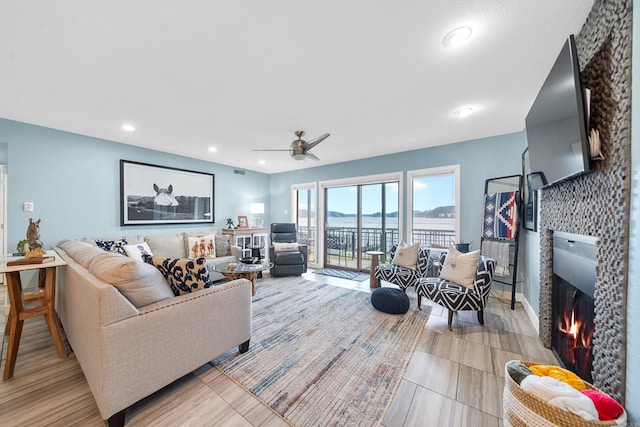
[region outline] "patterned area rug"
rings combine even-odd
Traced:
[[[372,426],[380,424],[406,369],[409,360],[430,313],[430,306],[417,312],[416,301],[412,299],[410,310],[404,315],[390,315],[378,311],[370,304],[370,294],[313,282],[298,277],[282,279],[265,279],[256,288],[257,293],[253,301],[253,332],[249,351],[242,355],[231,351],[213,361],[220,370],[260,399],[291,423],[298,426]]]
[[[329,269],[325,268],[323,269],[313,270],[313,273],[318,274],[341,278],[356,281],[363,281],[369,279],[370,276],[367,274],[360,274],[355,272],[335,269]]]

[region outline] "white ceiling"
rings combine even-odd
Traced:
[[[0,117],[268,173],[286,171],[508,133],[522,131],[526,114],[569,33],[579,33],[594,0],[403,0],[302,1],[298,0],[245,1],[192,0],[172,1],[0,0]],[[300,128],[309,140],[328,131],[332,135],[312,150],[321,160],[296,161],[286,152],[255,152],[251,149],[287,148]],[[441,40],[448,31],[464,24],[475,31],[466,44],[453,48],[444,47]],[[463,119],[452,114],[457,108],[471,106],[475,113]],[[137,130],[129,134],[120,128],[123,123],[133,124]],[[219,148],[210,154],[208,146]]]

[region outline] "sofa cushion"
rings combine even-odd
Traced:
[[[145,236],[145,241],[149,246],[154,256],[168,258],[187,258],[187,252],[185,248],[185,243],[183,233],[178,234],[169,234],[150,236]]]
[[[62,240],[56,245],[65,251],[71,258],[75,259],[76,254],[80,251],[85,250],[88,248],[95,248],[96,246],[94,242],[93,244],[79,240]]]
[[[409,245],[402,241],[401,241],[397,248],[393,260],[390,264],[411,269],[416,269],[417,265],[419,248],[419,242],[412,245]]]
[[[122,255],[126,255],[123,247],[128,244],[127,239],[124,237],[118,240],[106,240],[96,239],[95,242],[98,247],[106,251],[111,252],[116,252]]]
[[[231,248],[231,244],[228,235],[219,235],[221,236],[215,235],[216,256],[220,257],[225,256],[232,256]]]
[[[450,247],[445,259],[444,264],[440,273],[440,278],[468,288],[473,288],[477,269],[477,264],[480,254],[479,250],[467,253],[461,253],[453,247]]]
[[[148,263],[154,265],[166,279],[174,294],[177,296],[193,292],[213,286],[213,284],[209,277],[209,273],[206,267],[206,259],[202,257],[195,259],[165,258],[161,257],[144,255],[144,260]]]
[[[149,246],[146,242],[143,242],[135,244],[129,245],[124,245],[123,249],[128,257],[132,259],[140,262],[144,262],[142,255],[144,254],[152,256],[154,255]]]
[[[66,240],[58,243],[58,246],[62,249],[79,264],[86,268],[87,268],[95,256],[106,253],[103,249],[98,248],[95,244],[92,244],[75,240]]]
[[[94,257],[87,270],[97,278],[116,287],[135,307],[139,308],[175,296],[160,271],[153,266],[115,253],[103,253]]]
[[[199,257],[212,258],[216,257],[215,235],[211,234],[210,235],[194,237],[191,236],[187,237],[187,242],[188,258],[197,258]]]

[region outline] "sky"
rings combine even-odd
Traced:
[[[414,193],[413,197],[414,209],[419,211],[430,210],[440,206],[455,205],[455,179],[453,175],[447,176],[433,176],[414,179]],[[357,186],[330,188],[328,192],[328,210],[351,214],[356,214],[357,205]],[[363,213],[370,214],[381,211],[381,184],[364,185],[362,191]],[[397,211],[398,195],[397,184],[387,184],[387,212]]]

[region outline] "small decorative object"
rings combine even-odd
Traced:
[[[28,240],[24,239],[20,241],[19,241],[16,246],[17,254],[20,255],[24,255],[29,249],[29,244]]]
[[[28,243],[28,250],[25,254],[27,258],[34,257],[41,257],[46,254],[42,248],[42,244],[40,240],[39,226],[41,218],[34,222],[32,218],[29,218],[29,225],[27,229],[26,236]]]
[[[591,129],[591,131],[588,139],[590,148],[591,158],[593,160],[605,160],[601,150],[601,142],[599,132],[597,129]]]
[[[232,218],[227,218],[226,221],[226,223],[228,227],[228,229],[233,229],[235,226],[234,222]]]
[[[249,225],[247,216],[238,216],[238,228],[249,228]]]
[[[457,242],[453,240],[452,239],[452,244],[456,249],[457,250],[462,253],[467,253],[470,251],[470,247],[473,242],[473,241],[466,243],[468,242]]]

